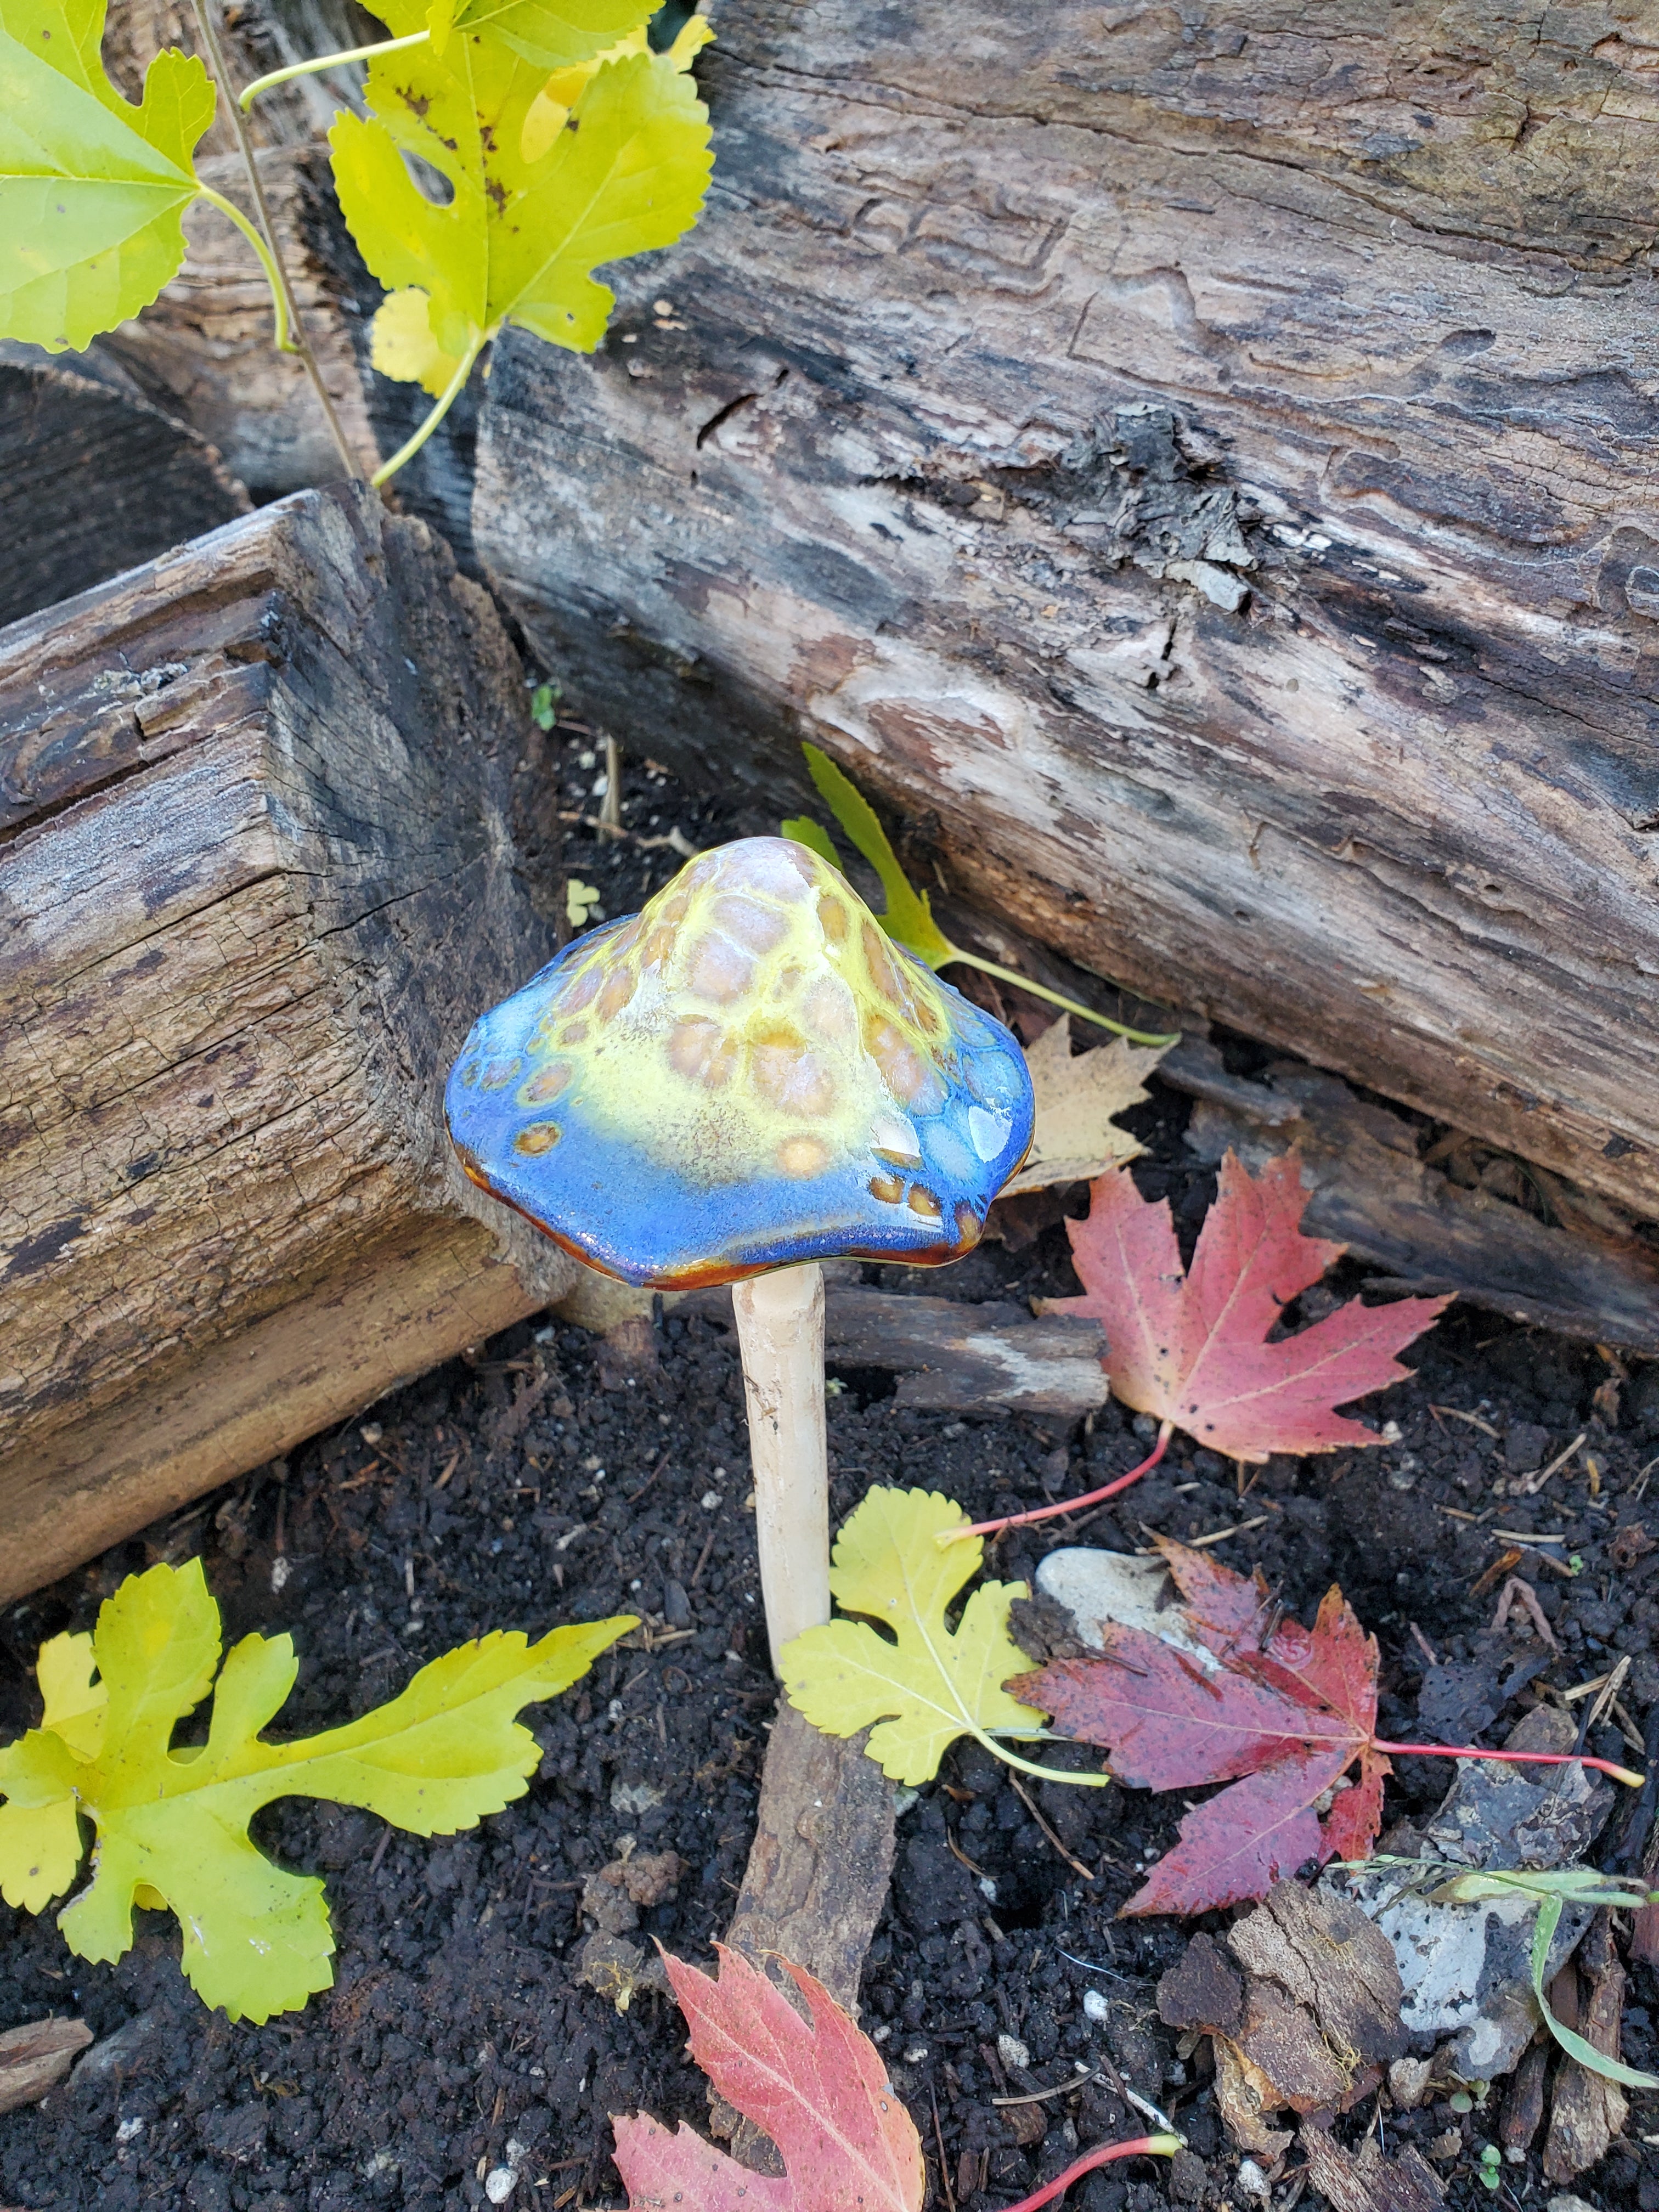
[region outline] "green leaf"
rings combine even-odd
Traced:
[[[1629,2067],[1620,2060],[1601,2052],[1585,2039],[1560,2021],[1551,2010],[1546,1992],[1545,1978],[1550,1950],[1564,1905],[1559,1893],[1547,1896],[1540,1903],[1531,1952],[1531,1977],[1535,1998],[1547,2029],[1568,2056],[1594,2074],[1632,2088],[1659,2089],[1659,2077]]]
[[[434,48],[444,52],[452,30],[493,37],[545,74],[582,61],[648,22],[658,0],[433,0],[427,15]]]
[[[696,221],[711,166],[708,117],[682,60],[696,49],[695,38],[673,54],[630,53],[592,70],[568,72],[580,85],[574,112],[548,102],[548,73],[497,41],[456,28],[441,56],[427,45],[380,56],[368,71],[369,118],[343,115],[331,131],[336,181],[344,216],[373,273],[390,291],[427,295],[428,326],[411,348],[406,335],[418,319],[406,299],[396,309],[411,374],[431,384],[440,359],[464,364],[508,320],[570,349],[591,351],[603,336],[615,295],[592,275],[597,266],[672,242]],[[441,207],[418,187],[404,157],[412,155],[441,173],[453,197]],[[395,32],[410,9],[401,0],[385,12]]]
[[[845,1523],[836,1545],[830,1587],[843,1611],[866,1615],[892,1631],[892,1642],[863,1622],[839,1620],[808,1631],[786,1646],[781,1656],[787,1694],[812,1724],[830,1735],[849,1736],[870,1726],[867,1750],[890,1778],[915,1786],[933,1778],[949,1744],[966,1733],[1025,1771],[1042,1772],[991,1740],[994,1730],[1025,1736],[1043,1733],[1044,1717],[1007,1695],[1001,1684],[1030,1663],[1006,1634],[1010,1603],[1028,1593],[1024,1583],[985,1583],[969,1599],[954,1632],[946,1626],[946,1608],[981,1563],[982,1543],[976,1536],[942,1547],[937,1537],[963,1524],[962,1508],[935,1492],[874,1488]],[[1104,1777],[1057,1776],[1052,1778],[1100,1782]]]
[[[784,820],[781,825],[781,835],[806,847],[840,872],[844,872],[839,854],[829,833],[812,817],[800,817]]]
[[[802,744],[813,781],[846,836],[878,874],[886,895],[886,908],[877,917],[885,933],[936,971],[952,962],[971,966],[1137,1044],[1161,1050],[1178,1042],[1177,1035],[1144,1033],[1106,1017],[1036,981],[950,943],[933,920],[927,895],[910,884],[875,813],[858,789],[829,757],[811,743]],[[822,837],[824,834],[805,817],[781,825],[784,835],[797,837],[839,866],[840,863],[827,839],[821,846],[802,827]]]
[[[40,1674],[47,1711],[42,1725],[0,1753],[0,1895],[34,1911],[72,1883],[81,1856],[77,1811],[95,1824],[93,1880],[59,1917],[70,1947],[87,1960],[113,1961],[131,1948],[134,1903],[165,1904],[181,1921],[184,1971],[204,2002],[257,2022],[331,1984],[333,1942],[321,1881],[276,1869],[249,1841],[247,1824],[264,1804],[289,1795],[359,1806],[415,1834],[454,1833],[522,1795],[540,1756],[534,1736],[514,1718],[522,1705],[557,1694],[635,1622],[632,1616],[556,1629],[532,1646],[520,1632],[495,1633],[447,1653],[420,1670],[399,1697],[339,1729],[279,1745],[260,1737],[291,1692],[298,1668],[290,1638],[247,1636],[232,1650],[218,1675],[206,1745],[172,1748],[176,1725],[208,1694],[221,1654],[220,1616],[196,1559],[179,1571],[163,1565],[126,1582],[102,1607],[94,1638],[60,1638],[42,1648]]]
[[[193,150],[214,118],[216,91],[200,61],[169,49],[157,56],[148,70],[142,106],[134,108],[109,83],[100,55],[105,12],[103,0],[0,0],[0,337],[34,342],[52,352],[79,349],[151,302],[185,258],[181,212],[198,193]]]
[[[808,743],[802,745],[812,780],[846,836],[877,873],[885,892],[886,906],[879,919],[885,932],[934,969],[963,957],[933,921],[927,894],[911,886],[873,810],[849,779],[822,750]]]

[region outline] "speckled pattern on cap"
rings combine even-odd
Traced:
[[[990,1202],[1027,1152],[1034,1125],[1031,1089],[1022,1052],[1009,1031],[887,939],[841,872],[792,840],[744,839],[698,856],[635,915],[589,933],[475,1024],[449,1078],[445,1104],[452,1139],[469,1176],[590,1264],[633,1284],[666,1288],[726,1281],[795,1261],[837,1255],[933,1264],[959,1257],[977,1243]]]

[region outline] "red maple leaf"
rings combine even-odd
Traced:
[[[817,1980],[792,1961],[781,1960],[807,2002],[810,2023],[769,1979],[739,1954],[717,1945],[718,1980],[664,1953],[664,1965],[689,2025],[691,2053],[720,2094],[772,2139],[787,2168],[783,2179],[759,2177],[683,2124],[672,2134],[649,2116],[615,2118],[615,2160],[636,2212],[921,2212],[925,2178],[920,2140],[905,2106],[888,2083],[881,2054]]]
[[[1408,1375],[1394,1358],[1445,1309],[1449,1297],[1405,1299],[1369,1309],[1357,1299],[1277,1343],[1266,1340],[1283,1307],[1323,1275],[1346,1248],[1299,1233],[1305,1198],[1293,1157],[1271,1161],[1254,1180],[1230,1151],[1221,1164],[1218,1194],[1201,1228],[1190,1273],[1183,1275],[1167,1201],[1146,1203],[1125,1169],[1112,1170],[1094,1182],[1089,1217],[1066,1224],[1084,1297],[1044,1301],[1044,1311],[1085,1314],[1104,1324],[1110,1387],[1121,1402],[1185,1431],[1213,1451],[1258,1462],[1274,1452],[1298,1455],[1377,1442],[1376,1433],[1333,1409]]]
[[[1259,1580],[1241,1577],[1200,1551],[1160,1538],[1158,1544],[1186,1601],[1190,1628],[1216,1662],[1212,1669],[1146,1631],[1105,1624],[1103,1656],[1055,1662],[1006,1686],[1018,1698],[1050,1714],[1066,1735],[1108,1748],[1114,1774],[1128,1785],[1166,1790],[1230,1781],[1233,1785],[1185,1815],[1177,1842],[1123,1911],[1193,1913],[1260,1896],[1308,1860],[1365,1856],[1380,1824],[1382,1781],[1391,1768],[1376,1742],[1377,1648],[1335,1587],[1327,1594],[1311,1632],[1279,1613]],[[1316,1806],[1358,1759],[1357,1784],[1337,1793],[1322,1823]]]

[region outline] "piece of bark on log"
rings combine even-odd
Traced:
[[[830,1284],[825,1295],[825,1358],[830,1366],[878,1368],[899,1374],[895,1403],[902,1409],[970,1412],[994,1405],[1033,1414],[1080,1418],[1105,1403],[1109,1394],[1101,1363],[1105,1348],[1104,1332],[1093,1320],[1057,1316],[1033,1321],[1028,1310],[1008,1301],[975,1303]],[[685,1293],[672,1309],[733,1326],[730,1289],[716,1288]]]
[[[441,1081],[471,1018],[553,953],[558,932],[529,896],[557,830],[521,818],[535,783],[520,666],[492,606],[421,522],[389,516],[372,493],[338,487],[267,507],[0,637],[0,1597],[39,1584],[182,1501],[268,1458],[561,1293],[573,1268],[550,1242],[471,1187],[453,1161],[441,1124]]]
[[[1386,1288],[1430,1295],[1444,1291],[1517,1321],[1649,1356],[1659,1356],[1659,1254],[1616,1221],[1590,1218],[1612,1208],[1582,1206],[1541,1170],[1534,1173],[1559,1214],[1577,1217],[1558,1226],[1478,1186],[1466,1189],[1419,1157],[1419,1130],[1403,1116],[1356,1096],[1340,1079],[1298,1064],[1270,1066],[1259,1081],[1229,1076],[1215,1048],[1189,1037],[1164,1059],[1158,1077],[1198,1098],[1185,1140],[1200,1159],[1216,1164],[1230,1148],[1254,1171],[1274,1157],[1293,1151],[1310,1197],[1301,1225],[1305,1234],[1329,1238],[1387,1273]]]
[[[80,592],[247,510],[248,495],[227,470],[219,453],[194,428],[150,403],[132,381],[111,367],[0,341],[0,625]]]
[[[698,229],[648,269],[621,270],[612,333],[589,362],[509,332],[497,346],[481,426],[475,523],[482,554],[537,647],[596,717],[777,817],[812,737],[890,807],[936,823],[940,864],[973,900],[1096,969],[1327,1063],[1377,1090],[1659,1218],[1659,524],[1650,467],[1656,418],[1643,261],[1654,235],[1647,164],[1630,118],[1656,112],[1641,49],[1611,9],[1474,0],[1450,54],[1437,6],[1214,0],[1196,32],[1179,11],[968,0],[830,10],[735,0],[702,68],[715,116],[716,179]]]

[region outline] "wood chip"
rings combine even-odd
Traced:
[[[84,2021],[77,2019],[51,2019],[19,2027],[0,2033],[0,2114],[37,2103],[68,2074],[76,2054],[88,2047],[94,2039]]]

